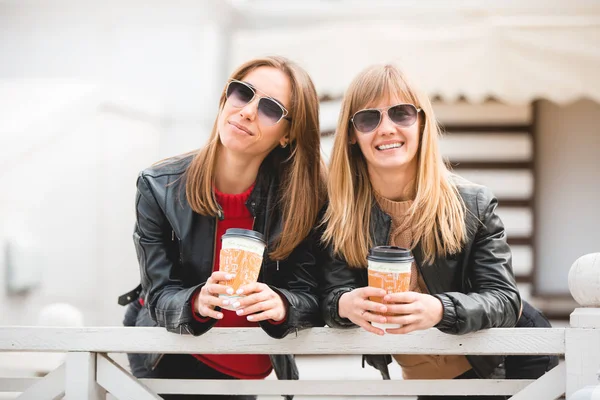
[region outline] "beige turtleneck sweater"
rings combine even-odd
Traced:
[[[472,368],[464,355],[393,355],[394,359],[399,363],[402,369],[404,379],[453,379]],[[390,245],[406,248],[410,248],[413,238],[413,233],[409,226],[408,211],[412,205],[412,201],[394,201],[387,199],[375,191],[375,198],[382,210],[392,218],[390,234]],[[422,277],[419,273],[414,261],[411,268],[410,291],[428,294],[427,288]]]

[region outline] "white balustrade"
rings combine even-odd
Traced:
[[[378,338],[363,330],[336,330],[328,328],[308,329],[279,340],[268,337],[260,328],[216,328],[199,337],[172,334],[161,328],[103,327],[0,327],[0,352],[67,352],[66,363],[43,378],[0,378],[0,392],[21,392],[19,399],[105,399],[108,392],[116,399],[159,399],[157,393],[202,394],[246,394],[265,395],[294,394],[312,396],[375,396],[406,395],[513,395],[514,400],[537,399],[556,399],[566,393],[567,400],[583,389],[594,393],[600,361],[600,253],[583,256],[573,264],[569,276],[569,286],[573,296],[581,306],[572,313],[570,326],[566,328],[497,328],[460,336],[445,334],[433,329],[402,335],[386,335]],[[550,354],[564,355],[566,361],[537,380],[395,380],[387,381],[359,380],[311,381],[241,380],[237,381],[197,380],[137,379],[109,357],[107,353],[130,353],[246,354],[430,354],[515,355]]]

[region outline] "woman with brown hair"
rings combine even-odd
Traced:
[[[461,334],[494,327],[514,327],[519,319],[522,305],[511,266],[511,255],[503,225],[496,212],[497,200],[487,188],[467,181],[451,173],[444,164],[438,147],[439,129],[428,97],[411,85],[399,69],[390,65],[377,65],[366,69],[353,80],[344,96],[331,158],[328,187],[329,203],[325,216],[324,242],[329,245],[333,258],[325,267],[322,288],[322,312],[326,323],[332,327],[350,327],[358,325],[375,334],[401,334],[434,327],[446,333]],[[503,360],[494,356],[392,355],[402,367],[404,379],[439,379],[488,377]],[[367,256],[372,247],[389,245],[411,249],[415,260],[412,264],[408,292],[388,293],[384,290],[367,286]],[[381,370],[383,377],[389,379],[387,364],[392,361],[390,356],[365,356],[367,363]],[[393,324],[397,328],[379,329],[376,324]],[[384,298],[382,303],[373,301],[373,297]],[[528,305],[527,312],[534,312]]]
[[[137,181],[135,241],[141,273],[141,293],[129,293],[135,300],[128,308],[125,326],[160,326],[179,334],[201,335],[213,327],[243,327],[260,326],[271,336],[278,338],[298,329],[322,324],[319,314],[316,283],[313,279],[315,235],[313,229],[325,197],[324,173],[320,156],[318,101],[314,86],[306,71],[290,61],[279,57],[266,57],[247,62],[234,71],[224,87],[217,116],[208,143],[198,151],[166,160],[143,171]],[[293,356],[240,355],[152,355],[132,354],[129,361],[135,377],[194,379],[263,379],[274,369],[280,379],[298,379]],[[224,282],[231,277],[219,270],[220,238],[228,228],[252,229],[263,235],[267,244],[258,282],[242,286],[237,293],[246,295],[233,301],[218,296],[234,293]],[[253,398],[253,396],[222,396],[218,398]],[[176,396],[163,396],[169,399],[180,398]],[[212,398],[216,396],[184,398]]]

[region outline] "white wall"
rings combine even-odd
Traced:
[[[543,100],[539,105],[537,147],[538,164],[537,169],[537,236],[536,240],[539,268],[536,284],[542,294],[569,294],[567,281],[568,271],[575,259],[587,253],[600,251],[600,104],[587,100],[581,100],[570,105],[559,106]]]
[[[135,183],[138,172],[157,158],[162,124],[138,111],[133,118],[126,109],[93,97],[86,101],[79,99],[71,103],[65,102],[66,109],[56,117],[39,121],[28,128],[30,120],[7,126],[0,121],[0,135],[30,139],[29,147],[21,153],[2,153],[7,157],[0,170],[0,182],[5,190],[0,191],[0,244],[8,243],[20,250],[20,256],[13,251],[9,260],[0,255],[0,324],[31,325],[39,321],[39,312],[46,304],[64,302],[77,307],[83,314],[84,322],[89,325],[119,324],[124,310],[116,304],[117,296],[138,284],[139,274],[131,237],[134,220]],[[33,284],[28,292],[20,294],[9,293],[7,285],[9,266],[11,271],[25,276]],[[43,103],[32,101],[31,106],[40,109],[45,108]],[[0,97],[15,97],[3,91]],[[9,140],[3,143],[10,148]],[[57,92],[49,87],[48,92]]]
[[[87,1],[63,0],[48,2],[40,0],[3,1],[0,7],[0,79],[42,78],[75,79],[115,86],[160,99],[165,104],[166,130],[161,140],[161,158],[202,146],[212,124],[220,92],[229,73],[227,59],[229,52],[229,7],[227,2],[214,2],[209,0],[168,2],[154,0],[143,2],[128,0]]]
[[[124,0],[91,1],[87,0],[10,0],[0,2],[0,88],[26,85],[32,89],[25,93],[16,89],[10,97],[0,90],[0,182],[5,190],[0,191],[0,240],[16,240],[33,260],[25,260],[19,266],[32,263],[38,266],[40,285],[27,295],[8,296],[5,290],[5,259],[0,256],[0,324],[34,324],[42,305],[52,302],[69,302],[83,310],[86,325],[120,324],[124,309],[116,304],[116,296],[139,283],[139,271],[131,236],[134,220],[135,181],[138,171],[159,159],[198,148],[203,144],[213,123],[221,90],[229,73],[229,25],[233,20],[229,2],[205,0],[183,0],[175,2]],[[107,88],[107,94],[94,105],[84,101],[85,108],[61,103],[63,97],[78,105],[78,98],[69,98],[72,82]],[[37,81],[53,86],[54,93],[34,86]],[[46,123],[48,119],[62,123],[58,130],[51,130]],[[147,113],[147,101],[160,104]],[[23,152],[30,150],[33,156],[22,158]],[[125,102],[120,98],[124,92],[129,95]]]

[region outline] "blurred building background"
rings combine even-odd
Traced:
[[[74,307],[73,315],[55,324],[120,325],[124,310],[115,303],[118,295],[138,285],[139,273],[131,236],[134,219],[135,178],[140,170],[157,160],[202,146],[213,123],[220,93],[232,68],[256,55],[281,54],[296,61],[311,73],[322,100],[323,151],[326,157],[331,146],[341,95],[353,76],[370,63],[396,62],[436,100],[434,108],[446,132],[442,149],[459,174],[491,187],[497,196],[515,256],[515,270],[524,295],[560,322],[575,306],[568,294],[567,275],[571,263],[582,254],[600,251],[600,217],[600,2],[591,0],[463,1],[312,0],[294,1],[258,0],[95,1],[0,0],[0,253],[0,325],[29,325],[47,322],[44,305],[57,303]]]

